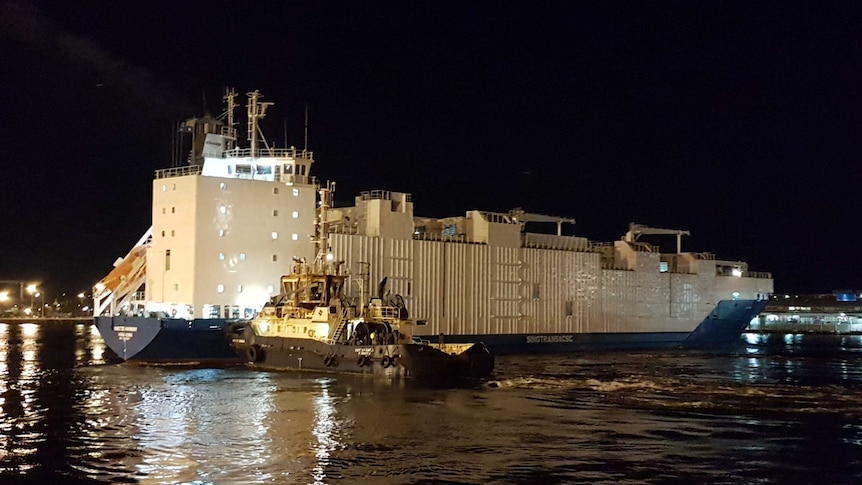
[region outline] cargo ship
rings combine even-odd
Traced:
[[[601,243],[576,234],[573,218],[534,214],[518,209],[503,213],[473,210],[448,218],[417,217],[410,193],[374,189],[356,195],[352,206],[332,207],[326,215],[327,260],[340,262],[347,294],[357,294],[361,279],[388,282],[389,295],[399,295],[417,323],[414,336],[435,346],[484,343],[492,354],[673,347],[721,348],[733,342],[766,305],[774,284],[770,273],[750,271],[746,262],[720,259],[711,253],[683,251],[684,231],[631,223],[619,240]],[[189,145],[187,162],[156,171],[152,186],[152,225],[126,255],[116,260],[113,271],[94,287],[95,323],[107,343],[122,359],[145,362],[242,361],[232,347],[234,329],[257,316],[281,290],[279,283],[297,260],[314,261],[319,182],[312,176],[313,153],[306,149],[270,147],[261,135],[259,123],[270,106],[257,91],[247,93],[247,148],[238,147],[234,116],[237,94],[232,90],[224,94],[226,109],[221,116],[188,119],[180,128]],[[675,240],[675,249],[662,251],[655,238]]]

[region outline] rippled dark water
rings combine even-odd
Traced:
[[[714,354],[675,352],[608,353],[500,358],[494,381],[456,389],[423,389],[407,383],[338,376],[262,372],[243,369],[200,369],[177,367],[140,367],[118,364],[90,324],[0,324],[0,482],[17,483],[482,483],[862,483],[862,338],[825,336],[748,335],[732,353]]]

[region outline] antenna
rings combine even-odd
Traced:
[[[303,151],[306,151],[308,147],[307,148],[308,128],[308,105],[306,102],[305,107],[305,119],[304,136],[304,140]]]
[[[286,117],[283,121],[284,144],[284,147],[287,148],[289,147],[288,142],[287,119],[286,121]]]

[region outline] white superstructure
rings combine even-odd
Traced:
[[[316,192],[313,178],[309,174],[314,160],[312,152],[293,148],[259,148],[257,120],[263,117],[268,104],[259,102],[259,92],[249,93],[249,140],[252,148],[236,148],[231,116],[227,124],[213,118],[190,119],[182,127],[192,136],[193,154],[190,165],[157,171],[152,186],[152,227],[126,258],[118,259],[114,271],[95,287],[97,314],[162,314],[179,318],[249,318],[276,292],[280,277],[288,272],[295,259],[314,259],[314,250],[309,238],[314,225]],[[126,271],[132,256],[145,253],[145,271],[134,273]],[[229,92],[226,99],[231,108],[235,94]],[[143,261],[138,257],[138,270]]]

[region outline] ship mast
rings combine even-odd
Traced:
[[[258,134],[262,134],[257,121],[264,118],[268,107],[275,103],[269,102],[260,102],[259,99],[263,97],[257,89],[255,91],[247,93],[248,99],[247,109],[248,121],[248,126],[247,139],[250,143],[251,157],[258,157],[257,147],[258,139]],[[260,137],[267,149],[269,149],[265,139],[266,138]]]
[[[236,138],[236,131],[235,127],[236,123],[234,120],[234,111],[237,106],[235,99],[237,95],[233,88],[225,88],[224,92],[223,99],[227,105],[225,113],[226,117],[227,131],[226,135],[231,138]]]

